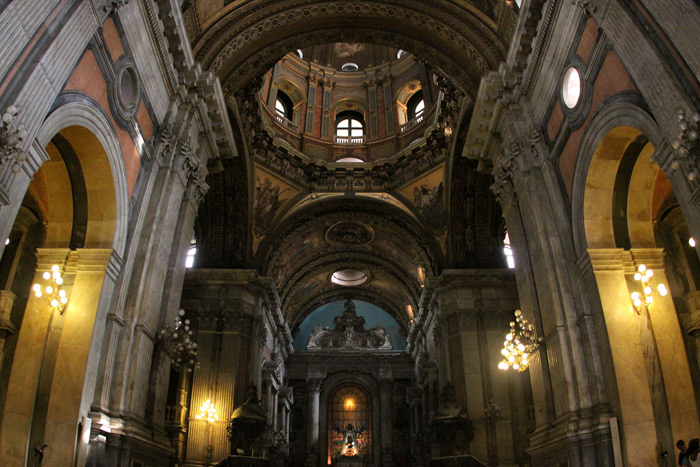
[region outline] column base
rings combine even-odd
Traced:
[[[614,458],[609,420],[609,416],[589,417],[583,417],[572,414],[558,420],[551,426],[538,429],[530,436],[530,446],[528,450],[532,465],[558,465],[604,467],[614,467]]]

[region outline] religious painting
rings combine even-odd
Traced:
[[[365,50],[365,44],[361,43],[336,43],[334,46],[334,50],[337,57],[342,58],[346,58],[355,57],[355,55]]]
[[[323,237],[323,231],[316,227],[305,231],[300,235],[285,243],[284,248],[285,253],[281,254],[278,258],[276,262],[275,282],[279,287],[289,271],[293,270],[296,263],[317,254],[319,249],[328,246]]]
[[[268,232],[276,215],[281,207],[291,198],[300,191],[286,183],[276,176],[256,165],[255,170],[255,186],[253,210],[254,216],[253,231],[255,236],[254,249],[255,250],[260,241]]]
[[[348,383],[336,390],[330,399],[328,410],[329,421],[328,442],[329,461],[360,457],[369,461],[371,457],[371,401],[365,389],[356,383]]]
[[[400,189],[399,192],[411,201],[422,215],[426,223],[434,230],[439,232],[445,229],[447,219],[445,193],[445,168],[444,164],[433,171],[421,178]]]

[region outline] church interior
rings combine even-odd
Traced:
[[[677,440],[700,438],[700,171],[700,0],[13,0],[0,2],[0,217],[0,464],[7,466],[107,467],[302,466],[672,467],[678,465]]]

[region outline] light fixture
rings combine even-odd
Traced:
[[[690,237],[688,241],[690,247],[695,248],[696,244],[696,242],[693,237]]]
[[[42,296],[46,296],[50,307],[62,315],[68,302],[68,297],[67,293],[62,287],[64,282],[58,265],[53,265],[50,272],[47,271],[42,274],[42,278],[49,283],[46,286],[36,282],[32,287],[32,291],[37,298],[41,298]]]
[[[195,418],[199,420],[205,420],[210,423],[213,423],[219,419],[214,403],[213,404],[209,398],[199,407],[199,413],[195,415]]]
[[[172,366],[178,371],[183,365],[189,373],[197,362],[197,350],[198,344],[192,340],[193,331],[190,326],[190,319],[184,319],[185,310],[180,309],[177,316],[174,319],[174,328],[167,325],[158,333],[158,338],[162,343],[164,350],[172,359]]]
[[[650,284],[651,279],[653,276],[653,271],[649,269],[643,264],[640,264],[634,276],[634,280],[641,283],[642,287],[643,295],[636,291],[635,291],[630,294],[633,306],[639,315],[643,308],[647,307],[653,303],[653,290]],[[668,291],[664,283],[659,283],[657,286],[658,293],[662,296],[667,296]]]
[[[349,411],[354,410],[355,406],[355,402],[353,398],[349,398],[344,401],[344,405],[345,409]]]
[[[510,323],[510,329],[509,333],[505,335],[504,348],[500,351],[504,358],[498,365],[498,369],[505,370],[512,369],[520,371],[524,371],[528,368],[530,356],[539,346],[543,339],[534,337],[534,326],[527,321],[522,315],[522,311],[518,309],[514,313],[516,320]]]
[[[700,129],[700,114],[695,112],[690,115],[690,121],[686,120],[686,113],[685,109],[679,107],[676,111],[676,115],[678,124],[677,128],[678,130],[677,138],[673,140],[672,145],[678,158],[672,161],[671,168],[677,170],[682,162],[687,164],[688,168],[687,178],[692,182],[697,176],[697,161],[693,160],[693,154],[697,150],[696,146]]]

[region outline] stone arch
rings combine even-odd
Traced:
[[[612,218],[614,185],[619,173],[620,163],[625,148],[638,137],[647,138],[652,150],[646,147],[632,163],[631,171],[628,175],[628,187],[649,209],[635,211],[632,216],[635,226],[628,230],[629,240],[637,246],[648,246],[653,235],[648,184],[660,168],[654,161],[646,161],[652,156],[653,148],[663,144],[663,135],[651,116],[638,106],[628,102],[611,103],[598,113],[591,123],[582,140],[575,168],[572,192],[572,220],[576,253],[580,258],[589,247],[615,247],[615,229]],[[642,225],[648,221],[649,225]]]
[[[70,139],[83,140],[74,145],[85,176],[88,197],[99,196],[99,203],[94,202],[88,208],[88,230],[86,238],[87,245],[113,248],[121,256],[125,253],[128,219],[128,185],[123,157],[116,135],[107,117],[95,106],[82,102],[69,102],[58,107],[49,114],[37,135],[37,139],[42,146],[46,147],[55,135],[68,131]],[[109,230],[114,230],[111,236]]]
[[[285,54],[296,49],[321,43],[342,42],[366,42],[379,43],[407,50],[415,55],[434,57],[432,64],[454,79],[467,92],[475,94],[481,77],[485,72],[496,68],[505,55],[505,43],[498,37],[495,23],[471,5],[437,5],[413,0],[405,5],[387,4],[383,2],[355,2],[334,4],[323,1],[305,2],[297,0],[278,1],[259,0],[233,7],[219,16],[197,41],[194,52],[203,65],[218,74],[227,90],[235,91],[253,78],[261,75]],[[283,28],[291,32],[281,37],[279,31]],[[324,18],[322,22],[316,21],[320,15]]]

